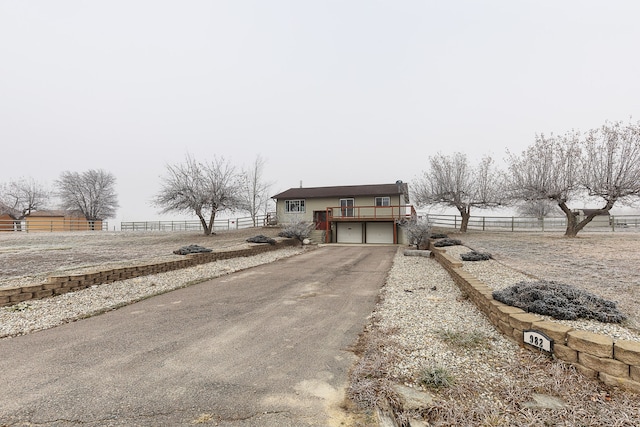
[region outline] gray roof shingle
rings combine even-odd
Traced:
[[[391,196],[404,194],[408,199],[408,187],[406,183],[392,184],[361,185],[343,186],[318,187],[300,188],[291,188],[271,197],[274,199],[310,198],[345,197],[370,196]]]

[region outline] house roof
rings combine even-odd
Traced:
[[[66,217],[83,218],[85,217],[80,210],[40,210],[29,213],[26,217]]]
[[[297,188],[292,188],[271,197],[274,199],[311,198],[345,197],[368,196],[383,196],[404,195],[407,203],[408,201],[408,185],[400,181],[398,183],[388,184],[364,185],[341,186],[321,187]]]

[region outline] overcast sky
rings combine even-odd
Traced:
[[[473,159],[488,154],[502,161],[507,149],[518,153],[534,141],[535,133],[563,133],[571,129],[589,130],[609,121],[640,119],[640,1],[618,1],[475,1],[362,1],[244,0],[196,1],[20,1],[0,0],[0,183],[27,176],[50,185],[64,171],[106,170],[116,175],[120,209],[112,222],[169,219],[150,204],[167,165],[183,161],[186,153],[205,160],[221,155],[240,167],[250,165],[258,153],[267,160],[265,179],[273,182],[272,194],[294,187],[391,183],[399,179],[410,183],[421,174],[431,153],[463,151]]]

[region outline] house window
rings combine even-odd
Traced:
[[[288,213],[304,213],[305,211],[305,200],[301,199],[303,200],[285,200],[285,212]]]
[[[390,197],[376,197],[375,200],[375,206],[390,206]]]
[[[350,198],[351,199],[340,199],[341,211],[341,216],[346,217],[353,217],[354,215],[354,199]]]

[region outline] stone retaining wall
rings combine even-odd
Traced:
[[[19,287],[0,288],[0,306],[9,306],[25,301],[44,298],[84,289],[91,286],[109,283],[120,280],[124,280],[142,276],[156,274],[194,266],[219,260],[252,256],[265,252],[295,245],[296,241],[291,239],[278,242],[274,245],[264,244],[258,244],[249,248],[239,250],[190,254],[174,260],[157,263],[151,263],[105,270],[92,273],[83,274],[61,275],[51,276],[42,284]]]
[[[570,327],[546,320],[535,314],[529,313],[519,308],[507,305],[492,298],[492,289],[472,275],[462,269],[462,262],[448,255],[445,248],[429,246],[435,258],[449,273],[457,285],[475,304],[503,334],[513,339],[522,347],[536,351],[541,350],[524,343],[524,330],[533,330],[543,333],[554,341],[552,352],[554,357],[571,364],[582,374],[599,380],[610,386],[618,386],[640,394],[640,342],[621,340],[614,340],[607,336],[586,331],[575,330]]]

